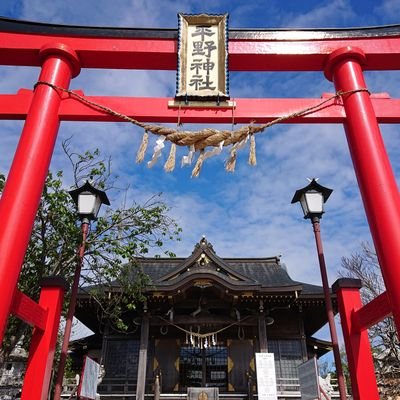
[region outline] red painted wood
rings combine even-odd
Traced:
[[[0,204],[0,291],[2,298],[0,305],[0,343],[11,307],[23,258],[50,160],[60,120],[108,121],[113,119],[70,99],[65,99],[48,86],[38,86],[34,94],[26,92],[0,96],[1,118],[21,119],[27,117],[24,129]],[[387,99],[371,99],[366,92],[345,96],[344,106],[334,105],[292,122],[345,122],[347,138],[372,234],[382,269],[388,296],[398,331],[400,331],[400,261],[400,198],[382,140],[377,122],[399,122],[399,100]],[[231,40],[229,44],[229,71],[321,71],[326,68],[327,75],[332,77],[337,90],[351,90],[365,88],[361,65],[364,70],[400,70],[400,37],[375,37],[365,39],[336,39],[332,38],[308,40],[276,40],[259,38]],[[175,70],[177,46],[175,39],[153,39],[64,36],[0,32],[0,64],[38,66],[44,61],[40,78],[65,88],[69,85],[70,78],[79,72],[79,63],[86,68],[101,68]],[[358,289],[339,289],[338,301],[341,314],[355,399],[378,399],[371,354],[366,331],[358,331],[367,321],[361,310],[358,320],[351,316],[361,305]],[[54,347],[53,342],[58,310],[60,306],[60,295],[43,293],[40,304],[55,304],[57,309],[48,312],[52,327],[41,334],[38,328],[35,332],[22,399],[44,399]],[[319,99],[239,99],[234,114],[236,123],[263,123],[313,105]],[[127,99],[111,97],[92,97],[95,101],[142,121],[151,122],[177,122],[178,109],[168,109],[166,99]],[[180,122],[230,123],[233,119],[231,110],[193,110],[180,110]],[[63,42],[62,46],[52,46],[52,42]],[[36,371],[45,371],[37,380]]]
[[[194,108],[186,109],[168,108],[168,101],[173,98],[88,96],[87,100],[103,105],[143,122],[176,123],[180,114],[181,123],[232,123],[232,109],[214,109]],[[252,120],[256,124],[269,122],[279,117],[320,104],[327,96],[320,99],[311,99],[286,98],[268,99],[242,98],[234,99],[236,106],[233,113],[235,122],[249,124]],[[59,110],[59,121],[83,121],[122,122],[118,118],[92,108],[74,99],[64,98],[61,103]],[[0,95],[0,119],[18,120],[26,118],[33,95],[33,91],[26,89],[22,89],[16,94],[6,94]],[[344,123],[346,118],[343,106],[339,100],[332,100],[321,108],[300,118],[294,118],[284,123]],[[392,99],[385,95],[380,96],[377,94],[370,97],[379,123],[400,123],[400,99]]]
[[[16,289],[13,300],[11,312],[16,316],[24,321],[40,330],[44,330],[45,329],[48,311],[41,306],[29,297],[27,296],[17,289]]]
[[[63,338],[60,357],[54,391],[53,400],[61,400],[62,387],[69,346],[70,338],[72,330],[73,319],[75,312],[78,291],[82,265],[85,252],[86,242],[87,236],[89,232],[89,220],[84,219],[81,224],[82,240],[78,251],[79,261],[76,266],[73,283],[71,289],[69,306],[66,318]]]
[[[351,287],[339,287],[336,291],[337,299],[344,339],[353,395],[353,400],[379,400],[379,395],[375,375],[373,360],[367,330],[359,331],[354,321],[353,313],[362,307],[359,288]],[[333,285],[335,286],[340,280]]]
[[[376,250],[397,330],[400,332],[400,232],[400,197],[395,177],[384,145],[371,100],[366,92],[359,92],[344,97],[344,106],[347,117],[345,125],[346,135],[369,225]],[[328,77],[332,76],[336,89],[345,91],[357,89],[366,87],[361,65],[366,62],[365,56],[361,50],[356,48],[343,48],[335,51],[330,57],[326,72]]]
[[[0,202],[0,291],[1,295],[0,308],[0,344],[2,341],[5,327],[11,309],[11,305],[33,224],[47,174],[59,126],[58,111],[61,99],[58,93],[50,87],[42,85],[36,88],[24,127]],[[51,82],[58,86],[67,88],[72,76],[78,72],[77,60],[72,50],[68,50],[65,46],[55,44],[52,48],[44,47],[40,55],[44,58],[40,79]]]
[[[355,312],[354,321],[356,322],[358,330],[365,330],[378,323],[388,316],[392,313],[388,297],[386,291]]]
[[[66,288],[63,286],[54,286],[43,287],[40,296],[39,305],[48,310],[47,322],[44,330],[34,329],[29,352],[29,356],[22,391],[21,400],[47,400],[53,362],[57,338],[64,293]]]
[[[44,45],[53,41],[58,41],[64,43],[74,49],[78,55],[83,68],[151,69],[158,70],[176,70],[177,62],[177,41],[173,39],[163,39],[80,37],[0,32],[0,64],[7,65],[16,65],[39,66],[38,50]],[[367,70],[383,70],[400,69],[400,38],[394,37],[375,37],[366,39],[295,40],[277,40],[255,39],[229,40],[229,71],[323,71],[327,56],[335,49],[348,46],[356,46],[362,49],[368,58]]]

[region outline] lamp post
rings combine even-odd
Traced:
[[[324,204],[331,194],[333,190],[325,187],[319,184],[316,179],[312,179],[309,184],[305,187],[296,191],[291,203],[300,202],[304,215],[304,219],[310,219],[313,227],[318,255],[320,269],[325,301],[326,309],[332,344],[335,364],[337,373],[340,398],[342,400],[346,400],[346,391],[342,365],[341,361],[336,328],[334,320],[334,316],[331,295],[328,280],[324,255],[320,231],[320,219],[324,211]]]
[[[74,275],[74,279],[72,287],[69,308],[67,313],[63,341],[54,394],[53,400],[60,400],[62,391],[62,385],[68,351],[69,343],[72,327],[73,316],[75,312],[77,295],[86,242],[91,220],[96,220],[101,204],[111,205],[105,192],[94,188],[87,180],[84,185],[76,189],[69,192],[78,209],[78,213],[81,223],[82,240],[78,252],[78,260]]]

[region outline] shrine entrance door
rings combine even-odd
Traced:
[[[219,344],[220,345],[203,348],[193,347],[189,345],[183,345],[180,349],[180,364],[179,368],[180,374],[180,388],[185,389],[189,387],[218,387],[220,391],[226,391],[228,386],[228,350],[226,346]]]

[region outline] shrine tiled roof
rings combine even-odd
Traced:
[[[195,246],[191,256],[184,258],[148,258],[138,259],[136,265],[131,267],[131,279],[134,280],[139,269],[150,277],[150,283],[143,291],[147,299],[147,304],[156,314],[161,312],[164,317],[173,306],[176,318],[188,318],[196,323],[198,315],[192,315],[199,310],[202,318],[213,316],[219,320],[229,318],[231,310],[236,310],[243,315],[257,315],[261,303],[271,312],[277,309],[274,318],[290,309],[296,310],[301,308],[305,323],[305,331],[307,335],[314,333],[326,323],[323,287],[294,280],[290,276],[285,265],[278,256],[259,258],[222,258],[218,256],[209,242],[204,238]],[[79,295],[82,318],[91,326],[96,326],[97,322],[96,314],[90,311],[91,304],[89,290],[80,290]],[[117,278],[106,290],[110,293],[120,291],[120,285]],[[199,306],[201,299],[205,302],[202,307]]]
[[[285,265],[281,262],[280,257],[252,258],[221,258],[217,256],[211,244],[204,237],[195,247],[193,253],[187,258],[146,258],[138,261],[141,268],[150,278],[153,286],[158,290],[168,290],[168,288],[177,288],[185,283],[198,277],[204,278],[208,277],[227,285],[241,290],[272,291],[297,291],[303,295],[320,296],[323,292],[322,287],[292,280],[287,271]]]

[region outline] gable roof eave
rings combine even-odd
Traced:
[[[256,285],[256,282],[249,278],[232,269],[224,260],[217,256],[210,243],[204,238],[196,245],[194,250],[190,256],[180,265],[175,269],[169,272],[163,276],[158,280],[153,283],[158,284],[163,282],[168,281],[175,276],[178,275],[194,264],[200,258],[203,253],[220,268],[224,270],[230,275],[242,282],[255,283]]]

